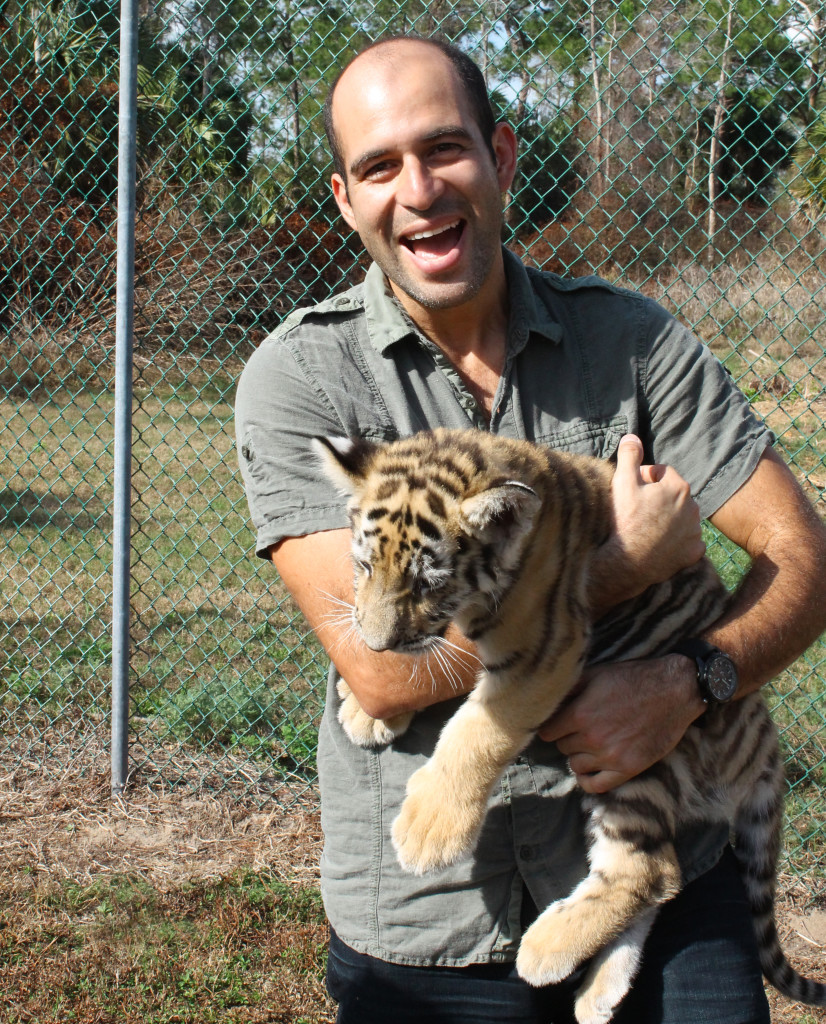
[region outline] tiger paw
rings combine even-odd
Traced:
[[[387,745],[407,730],[414,713],[401,714],[390,719],[375,719],[365,713],[351,690],[344,680],[340,679],[337,685],[337,692],[342,702],[339,709],[338,719],[348,738],[355,745],[366,748],[375,748]]]
[[[392,828],[392,840],[400,864],[405,870],[418,875],[455,863],[471,850],[484,815],[485,805],[470,801],[459,801],[454,787],[446,785],[444,779],[427,763],[412,775],[408,782],[407,795]]]
[[[602,991],[595,987],[591,986],[583,994],[582,989],[577,995],[575,1003],[575,1018],[579,1024],[606,1024],[610,1021],[627,991],[627,987],[621,991]]]
[[[584,959],[582,951],[575,947],[567,949],[559,928],[561,914],[557,912],[564,906],[560,903],[551,905],[527,930],[523,935],[516,961],[517,971],[521,978],[531,985],[537,987],[558,983],[568,977]]]

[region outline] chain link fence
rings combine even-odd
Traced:
[[[508,209],[508,244],[529,263],[572,276],[593,272],[651,295],[684,319],[715,352],[778,437],[778,444],[822,514],[826,479],[826,262],[822,217],[826,203],[826,4],[785,0],[574,0],[570,2],[358,0],[345,4],[264,0],[141,0],[138,90],[131,584],[131,764],[141,777],[296,798],[314,780],[314,749],[327,663],[270,568],[252,557],[253,538],[236,468],[232,423],[234,382],[252,348],[295,306],[325,297],[362,273],[360,249],[333,211],[320,115],[328,81],[359,45],[391,32],[440,33],[471,53],[483,69],[497,106],[521,137],[521,168]],[[118,68],[118,17],[105,0],[0,0],[0,666],[0,751],[16,770],[56,773],[81,765],[106,743],[109,715]],[[826,858],[826,826],[820,815],[826,783],[825,652],[820,642],[776,682],[772,694],[789,772],[787,863],[822,879]],[[743,569],[742,558],[711,537],[715,558],[734,580]]]

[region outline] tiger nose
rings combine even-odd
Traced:
[[[399,644],[401,639],[399,635],[395,633],[388,636],[384,636],[373,634],[364,634],[364,641],[370,650],[377,653],[394,650]]]
[[[380,618],[367,622],[361,621],[360,626],[364,641],[370,650],[379,653],[385,651],[392,651],[402,642],[403,636],[398,624],[391,621],[384,621]]]

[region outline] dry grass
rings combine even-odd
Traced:
[[[40,1024],[69,1020],[85,1024],[151,1024],[216,1021],[243,1024],[329,1024],[334,1015],[322,981],[327,933],[316,888],[320,833],[317,813],[299,802],[287,813],[276,800],[265,806],[228,791],[222,795],[170,793],[161,788],[136,785],[125,802],[110,800],[105,754],[101,749],[86,773],[43,782],[15,760],[0,768],[0,1017],[7,1024],[34,1020]]]
[[[316,891],[321,834],[313,799],[307,795],[282,812],[286,795],[266,801],[261,791],[252,799],[232,790],[219,795],[168,790],[136,781],[124,802],[109,799],[106,751],[98,748],[83,776],[70,771],[54,780],[39,779],[15,753],[0,761],[0,1017],[5,1023],[152,1024],[232,1022],[239,1024],[331,1024],[335,1014],[322,982],[326,931]],[[805,910],[807,895],[804,883],[784,878],[779,914],[785,946],[802,972],[826,981],[824,911]],[[798,1006],[770,991],[773,1024],[821,1024],[826,1012]]]

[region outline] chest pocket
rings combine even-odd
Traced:
[[[627,419],[623,416],[618,416],[606,423],[581,422],[572,426],[548,433],[536,438],[537,443],[555,449],[581,455],[590,456],[605,460],[614,460],[622,436],[629,432]]]

